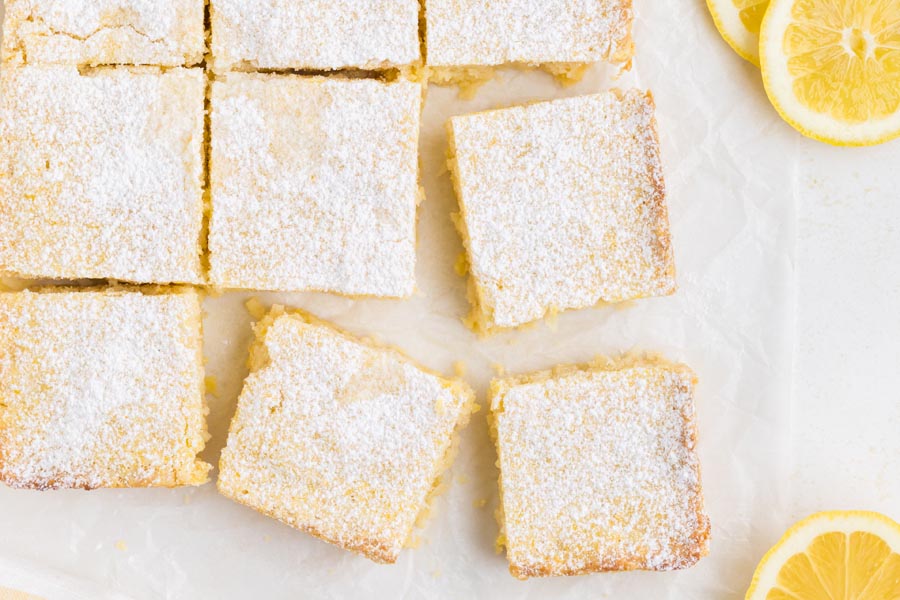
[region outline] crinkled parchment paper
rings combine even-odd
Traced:
[[[0,488],[0,584],[51,597],[216,598],[385,597],[436,598],[742,598],[753,568],[774,535],[786,503],[784,493],[789,463],[789,403],[794,304],[793,277],[796,168],[793,137],[765,100],[757,69],[737,58],[717,36],[702,0],[636,0],[636,55],[634,70],[617,80],[600,66],[575,88],[561,89],[546,74],[506,71],[468,102],[458,100],[453,89],[430,87],[425,111],[421,160],[427,197],[419,215],[419,295],[407,302],[343,299],[324,295],[258,294],[262,300],[304,307],[353,331],[397,345],[428,366],[449,373],[455,360],[467,364],[467,378],[483,396],[495,363],[515,373],[636,349],[658,351],[692,366],[700,377],[697,406],[705,496],[714,528],[710,556],[685,572],[609,574],[520,582],[508,575],[504,556],[495,553],[497,495],[495,458],[482,410],[465,432],[460,455],[452,469],[450,490],[438,500],[416,548],[405,552],[395,566],[381,566],[332,547],[218,496],[212,483],[197,489],[34,493]],[[541,326],[480,341],[459,322],[468,309],[462,280],[453,271],[461,245],[448,217],[456,205],[445,167],[445,121],[450,115],[631,85],[651,88],[656,97],[680,290],[673,297],[640,301],[627,306],[561,314],[555,327]],[[251,320],[242,303],[253,294],[228,294],[206,300],[206,351],[209,373],[218,379],[219,395],[210,398],[212,439],[204,457],[217,462],[243,376]]]

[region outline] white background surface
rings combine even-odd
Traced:
[[[798,302],[798,331],[795,357],[793,439],[796,460],[793,468],[792,517],[827,508],[879,510],[900,521],[900,282],[900,141],[869,149],[832,148],[803,139],[798,146],[802,176],[799,185]]]
[[[900,168],[900,142],[873,149],[834,149],[801,137],[777,119],[764,96],[757,69],[734,55],[717,35],[700,0],[637,0],[635,72],[617,84],[637,83],[652,88],[657,98],[681,289],[674,299],[652,300],[627,310],[584,311],[561,317],[557,332],[544,328],[475,345],[470,356],[458,356],[457,342],[471,344],[456,318],[467,309],[451,267],[460,246],[446,216],[454,204],[441,166],[444,143],[442,121],[451,114],[535,99],[597,91],[612,84],[600,69],[574,90],[559,90],[545,76],[510,74],[484,89],[472,103],[456,103],[450,90],[431,89],[423,134],[423,178],[428,194],[420,226],[420,296],[407,303],[355,302],[319,296],[265,296],[304,306],[355,331],[376,333],[431,366],[447,372],[456,358],[470,363],[470,378],[482,391],[493,361],[501,361],[514,370],[542,368],[553,362],[585,360],[593,353],[651,347],[688,362],[700,373],[700,440],[709,508],[714,525],[712,555],[693,570],[674,574],[630,574],[518,583],[505,574],[505,562],[489,550],[496,531],[489,509],[472,508],[472,501],[495,496],[495,474],[483,421],[477,418],[466,434],[450,494],[440,500],[421,547],[406,553],[396,567],[379,567],[326,546],[215,496],[211,485],[201,489],[35,493],[0,490],[0,583],[45,592],[61,588],[93,597],[102,592],[144,598],[245,597],[251,594],[296,597],[306,592],[332,597],[372,590],[415,597],[523,597],[540,594],[621,598],[740,598],[757,559],[792,521],[813,511],[831,508],[870,508],[900,519],[900,270]],[[249,318],[239,306],[243,297],[225,296],[207,301],[207,356],[223,391],[212,403],[210,460],[217,455],[243,373]],[[793,312],[797,300],[795,354]]]

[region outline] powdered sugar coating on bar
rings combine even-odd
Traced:
[[[195,291],[151,295],[121,290],[91,291],[61,291],[0,293],[0,479],[8,485],[39,489],[197,485],[205,482],[210,466],[195,459],[206,440],[204,389],[200,329],[200,301]]]
[[[94,65],[115,64],[168,66],[191,66],[201,63],[205,51],[204,0],[6,0],[3,48],[3,61],[9,63]]]
[[[517,63],[536,65],[551,63],[591,63],[603,60],[618,63],[627,63],[633,54],[631,31],[633,16],[631,0],[506,0],[502,2],[479,0],[426,0],[427,63],[434,67],[490,66]]]
[[[477,300],[489,326],[514,327],[540,318],[550,311],[593,306],[601,301],[614,302],[674,292],[674,268],[652,96],[632,89],[624,94],[609,92],[451,118],[451,166],[454,171],[472,277],[476,285]]]
[[[211,0],[212,34],[214,66],[217,70],[240,69],[286,69],[331,70],[353,68],[374,70],[406,66],[420,61],[419,22],[419,0],[268,0],[264,2],[249,2],[245,0]]]
[[[638,366],[617,370],[577,370],[557,376],[548,374],[493,384],[492,402],[500,461],[505,538],[512,573],[520,577],[581,574],[585,572],[634,569],[665,570],[689,567],[707,553],[709,522],[704,512],[695,443],[693,376],[686,368]]]
[[[387,297],[406,297],[414,291],[416,209],[419,200],[417,151],[422,92],[421,85],[404,81],[389,83],[373,80],[231,73],[212,85],[211,217],[209,243],[211,255],[211,282],[220,287],[293,291],[314,290]]]
[[[454,431],[467,420],[473,398],[465,384],[449,381],[419,369],[397,352],[360,343],[322,324],[311,323],[297,314],[269,317],[257,332],[264,363],[246,379],[220,467],[219,490],[231,498],[332,543],[363,554],[379,562],[395,561],[446,462]]]
[[[12,276],[61,279],[108,278],[144,283],[198,283],[204,280],[201,263],[204,77],[200,69],[175,69],[162,73],[150,68],[101,69],[82,76],[75,66],[24,66],[0,71],[0,200],[0,273]]]

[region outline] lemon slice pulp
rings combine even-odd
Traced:
[[[816,514],[795,525],[784,536],[765,556],[756,571],[745,600],[900,600],[900,525],[879,513],[852,511],[836,511]]]
[[[804,135],[838,145],[867,145],[879,143],[900,135],[900,0],[772,0],[763,19],[760,35],[760,57],[766,91],[775,107],[784,118]]]
[[[717,28],[724,39],[740,56],[757,65],[759,64],[759,34],[762,20],[770,0],[707,0],[707,4]]]

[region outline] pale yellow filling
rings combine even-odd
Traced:
[[[495,78],[500,67],[488,66],[460,66],[456,67],[427,67],[425,75],[427,82],[442,86],[459,86],[459,97],[465,100],[472,99],[480,87]],[[542,64],[512,63],[502,66],[522,70],[530,70],[537,69],[542,70],[553,76],[562,85],[566,87],[578,83],[583,77],[591,63],[548,63]]]

